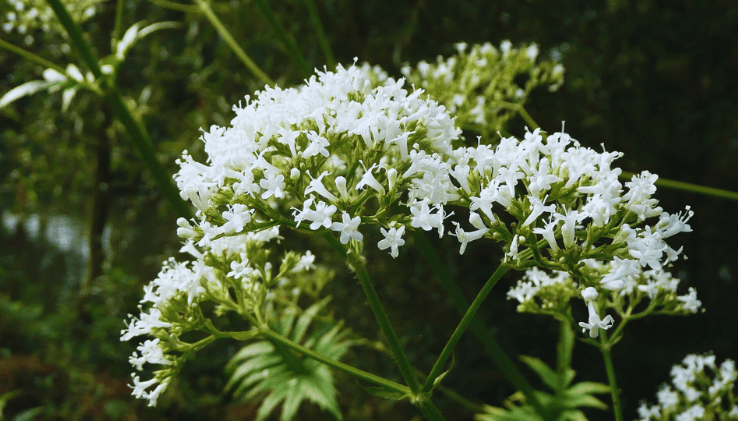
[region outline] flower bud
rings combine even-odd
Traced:
[[[591,301],[595,300],[598,296],[598,293],[595,288],[591,287],[588,287],[582,291],[582,296],[585,301]]]

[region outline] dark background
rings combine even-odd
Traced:
[[[66,115],[60,112],[60,94],[38,94],[0,112],[0,208],[5,218],[0,244],[0,393],[22,389],[23,394],[9,401],[5,413],[9,417],[40,407],[39,419],[250,419],[257,405],[236,403],[220,393],[226,377],[221,368],[239,344],[224,342],[203,351],[203,358],[193,360],[155,410],[128,396],[130,344],[117,341],[125,314],[135,311],[143,285],[155,277],[164,258],[176,254],[175,215],[169,211],[126,139],[97,98],[81,92]],[[546,131],[558,130],[566,120],[566,131],[586,146],[625,152],[617,164],[628,172],[652,171],[664,178],[738,191],[738,5],[733,1],[419,1],[401,2],[333,0],[318,3],[318,11],[338,61],[349,65],[355,57],[381,66],[396,77],[402,64],[453,54],[453,43],[537,42],[544,57],[560,57],[566,69],[565,83],[558,92],[534,91],[525,108]],[[662,188],[655,194],[666,211],[675,212],[690,204],[696,215],[690,222],[693,232],[673,238],[670,244],[683,247],[688,260],[678,262],[672,270],[683,280],[680,293],[694,286],[707,312],[689,317],[653,317],[634,322],[613,354],[627,420],[635,418],[639,400],[654,401],[658,385],[669,380],[669,369],[687,354],[714,351],[719,361],[737,358],[736,291],[738,232],[735,220],[735,201]],[[135,46],[120,77],[121,90],[133,99],[150,92],[144,119],[163,162],[173,174],[175,158],[185,149],[201,154],[198,128],[230,121],[230,106],[260,87],[202,16],[163,9],[146,1],[126,2],[125,27],[142,19],[183,21],[183,29],[158,32]],[[407,246],[396,261],[377,256],[368,267],[412,362],[427,371],[459,319],[420,256]],[[553,365],[558,325],[550,318],[518,314],[504,295],[518,274],[507,274],[479,312],[509,355],[534,355]],[[303,78],[252,4],[219,2],[213,7],[238,42],[267,73],[283,85],[298,84]],[[456,366],[443,383],[473,401],[497,406],[514,391],[471,336],[463,338],[456,352]],[[112,147],[104,258],[90,284],[91,292],[81,303],[77,294],[87,269],[86,234],[90,225],[98,139],[104,137]],[[471,299],[492,271],[502,254],[473,242],[461,260],[451,237],[434,242],[438,250],[454,250],[442,256]],[[408,403],[395,404],[367,395],[355,381],[338,374],[341,407],[347,419],[408,420],[418,415]],[[335,314],[360,334],[373,339],[381,337],[359,287],[337,261],[338,276],[330,288]],[[323,68],[323,59],[303,1],[271,2],[278,16],[313,66]],[[43,69],[3,50],[0,54],[0,93],[39,77]],[[108,1],[84,28],[101,56],[108,54],[115,4]],[[579,380],[607,382],[599,354],[581,343],[575,350],[574,364]],[[392,361],[368,348],[355,348],[345,360],[369,371],[397,378]],[[61,35],[37,32],[30,50],[63,66],[78,59],[60,52]],[[471,419],[472,414],[437,393],[437,403],[448,419]],[[301,408],[300,419],[325,419],[315,408]],[[523,134],[523,121],[515,118],[508,126],[510,133]],[[23,46],[21,36],[3,33],[3,40]],[[589,419],[612,419],[608,413],[588,411]],[[73,238],[71,244],[60,246],[60,238]],[[20,221],[11,229],[10,214]]]

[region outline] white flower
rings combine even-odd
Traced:
[[[586,216],[575,210],[567,210],[565,215],[556,214],[557,218],[564,221],[564,223],[561,227],[561,233],[565,248],[569,250],[576,245],[576,241],[575,232],[578,222],[582,221]]]
[[[481,218],[478,214],[472,212],[470,215],[470,222],[477,230],[469,232],[465,232],[457,222],[453,222],[456,226],[455,236],[461,244],[459,253],[463,255],[465,251],[467,244],[472,241],[482,238],[489,230],[484,224]]]
[[[131,375],[134,385],[132,386],[128,385],[133,389],[132,393],[136,398],[140,398],[144,397],[147,393],[145,390],[150,386],[156,383],[158,381],[154,378],[147,381],[141,382],[139,377],[132,373]]]
[[[530,208],[531,212],[527,219],[523,222],[523,226],[526,226],[530,224],[534,221],[544,212],[555,213],[555,203],[548,206],[544,206],[546,198],[542,200],[536,197],[528,197],[531,203]]]
[[[297,272],[311,270],[315,268],[314,262],[315,256],[308,250],[300,259],[296,266],[292,270],[292,272]]]
[[[261,196],[262,199],[267,199],[273,196],[276,198],[281,198],[285,196],[283,190],[285,187],[284,180],[285,176],[271,169],[269,169],[265,172],[265,176],[261,181],[260,179],[259,185],[261,188],[266,190]]]
[[[252,276],[257,270],[253,268],[249,265],[249,259],[247,258],[245,253],[241,253],[241,262],[232,261],[230,265],[231,271],[225,276],[232,277],[238,279],[246,280]]]
[[[657,396],[659,403],[665,410],[669,410],[673,408],[678,404],[679,400],[678,394],[672,389],[668,385],[663,385],[657,394]]]
[[[634,275],[638,275],[641,271],[638,261],[630,259],[622,259],[616,256],[612,262],[610,271],[602,278],[600,282],[603,287],[610,290],[617,291],[622,290],[625,286],[625,281]]]
[[[312,179],[308,186],[303,193],[307,196],[309,193],[315,192],[327,199],[334,202],[338,202],[338,198],[326,189],[322,182],[322,178],[330,174],[325,170],[318,178]]]
[[[371,187],[375,190],[382,195],[387,194],[384,188],[374,177],[372,172],[377,166],[377,164],[373,164],[370,168],[366,170],[360,182],[356,186],[356,190],[361,190],[367,185]]]
[[[331,229],[341,233],[340,240],[341,244],[347,244],[351,240],[360,241],[363,239],[363,235],[357,230],[361,222],[361,217],[357,216],[352,219],[348,213],[343,212],[342,217],[342,222],[333,222]]]
[[[193,228],[187,219],[181,217],[177,219],[177,223],[179,227],[177,230],[177,235],[181,238],[189,239],[197,236],[197,235]]]
[[[174,364],[164,356],[163,349],[157,345],[160,343],[158,338],[151,340],[147,340],[136,348],[141,352],[142,356],[138,357],[135,351],[128,361],[140,372],[144,363],[168,365]]]
[[[410,209],[413,216],[411,218],[411,226],[415,228],[421,228],[426,231],[430,231],[433,227],[438,228],[439,237],[443,237],[443,222],[444,216],[443,207],[439,205],[435,206],[433,209],[439,211],[436,213],[431,213],[432,210],[429,206],[427,202],[422,202],[418,208],[419,203],[415,203]]]
[[[701,305],[701,301],[697,299],[697,294],[695,289],[690,287],[687,295],[677,297],[678,300],[683,302],[683,308],[688,311],[695,313],[697,312]]]
[[[655,405],[650,407],[644,402],[638,407],[638,414],[641,418],[641,421],[647,421],[651,420],[651,417],[660,418],[660,411],[659,407]]]
[[[321,136],[314,131],[307,132],[307,138],[309,139],[310,143],[306,149],[302,153],[303,158],[309,158],[319,154],[327,158],[330,154],[326,147],[330,145],[329,141],[325,137]]]
[[[524,242],[526,238],[521,235],[514,235],[510,245],[509,250],[505,255],[505,258],[507,261],[516,260],[518,259],[518,250],[519,246],[518,242]]]
[[[600,329],[608,330],[611,326],[612,328],[613,320],[612,316],[608,315],[603,319],[601,319],[596,310],[594,305],[594,301],[597,297],[597,293],[595,289],[591,287],[587,287],[581,294],[587,303],[589,314],[588,323],[580,322],[579,326],[583,328],[583,332],[584,334],[588,329],[590,338],[597,338]]]
[[[253,210],[249,210],[245,205],[242,204],[228,205],[228,211],[223,212],[223,218],[227,221],[222,228],[224,233],[229,234],[233,234],[242,232],[245,225],[250,222]]]
[[[405,244],[405,241],[401,238],[404,233],[405,226],[400,226],[399,229],[394,227],[387,230],[380,228],[380,232],[386,237],[384,239],[379,241],[377,245],[380,250],[391,249],[391,257],[396,258],[399,254],[399,247]]]
[[[691,407],[684,412],[676,416],[676,421],[695,421],[700,419],[704,416],[705,412],[704,408],[701,405],[697,404]]]

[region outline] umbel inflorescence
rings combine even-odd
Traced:
[[[334,72],[318,72],[299,88],[267,88],[234,107],[236,115],[229,127],[212,127],[201,135],[207,159],[200,163],[185,151],[175,178],[182,197],[198,208],[194,220],[180,219],[178,232],[193,260],[183,263],[168,260],[158,278],[146,287],[140,316],[133,317],[122,334],[122,341],[143,335],[155,337],[139,346],[130,361],[139,371],[147,363],[163,366],[149,382],[134,375],[134,394],[154,403],[188,355],[206,344],[187,344],[178,339],[186,330],[213,330],[198,303],[214,300],[219,314],[235,310],[257,328],[276,296],[299,296],[308,278],[294,274],[316,272],[312,253],[286,252],[279,266],[269,256],[267,245],[276,243],[279,227],[334,236],[352,254],[361,255],[367,230],[378,230],[384,237],[375,246],[397,258],[410,230],[435,231],[440,237],[448,232],[457,238],[461,255],[474,242],[491,240],[500,243],[506,254],[502,264],[517,270],[544,270],[560,274],[557,281],[539,283],[538,287],[564,282],[567,289],[565,305],[570,298],[582,294],[589,309],[589,319],[579,324],[593,337],[616,321],[610,316],[599,319],[607,299],[616,300],[624,294],[644,294],[655,300],[662,291],[676,291],[663,269],[682,253],[665,242],[673,235],[691,230],[687,223],[693,212],[673,214],[662,211],[653,195],[657,176],[644,172],[621,184],[619,169],[612,166],[621,153],[585,148],[563,131],[548,135],[540,129],[527,130],[522,138],[500,137],[494,146],[481,137],[469,146],[446,108],[424,95],[422,89],[408,89],[402,80],[372,78],[359,67],[339,68]],[[536,293],[522,287],[510,294],[525,305]],[[699,306],[696,296],[685,296],[679,310],[689,311]]]

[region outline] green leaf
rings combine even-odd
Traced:
[[[0,395],[0,420],[4,419],[3,418],[3,412],[6,405],[8,401],[21,394],[23,392],[20,390],[13,390],[15,391],[10,391]]]
[[[39,80],[27,82],[16,87],[7,92],[0,100],[0,108],[2,108],[22,97],[33,94],[39,91],[46,89],[52,85],[53,85],[57,82],[51,82]]]
[[[327,297],[322,300],[310,306],[299,318],[292,333],[291,338],[294,342],[300,343],[301,342],[308,327],[317,313],[330,301],[330,297]],[[282,334],[287,335],[288,331]]]
[[[341,420],[342,416],[336,400],[337,391],[334,385],[332,373],[328,367],[311,358],[302,358],[289,349],[280,348],[276,343],[265,340],[259,340],[248,345],[239,351],[226,366],[230,378],[224,390],[232,392],[235,399],[247,401],[256,401],[263,399],[257,413],[257,421],[267,418],[281,404],[281,420],[288,421],[294,418],[302,402],[306,400],[314,403],[332,415],[336,419]],[[302,345],[333,360],[339,360],[353,343],[345,338],[351,333],[340,323],[331,323],[317,317],[330,299],[326,298],[312,305],[303,312],[291,306],[270,314],[271,324],[274,330]]]
[[[581,407],[581,406],[598,408],[599,409],[606,410],[608,406],[598,399],[593,396],[585,394],[572,394],[566,393],[562,399],[562,404],[568,407]]]
[[[555,391],[559,391],[559,379],[556,373],[547,365],[544,362],[537,358],[526,356],[520,356],[519,359],[533,370],[541,379],[545,384]]]
[[[124,60],[127,53],[137,41],[154,32],[159,30],[177,28],[181,26],[181,24],[177,22],[160,22],[149,25],[140,30],[139,28],[143,22],[137,22],[128,29],[116,46],[116,58],[121,61]]]
[[[404,393],[381,386],[363,387],[366,392],[374,396],[381,397],[386,399],[397,400],[401,400],[409,397],[409,395]]]
[[[600,393],[604,394],[606,393],[610,393],[610,386],[605,384],[592,382],[581,382],[576,384],[567,390],[567,393],[578,394],[585,394]]]

